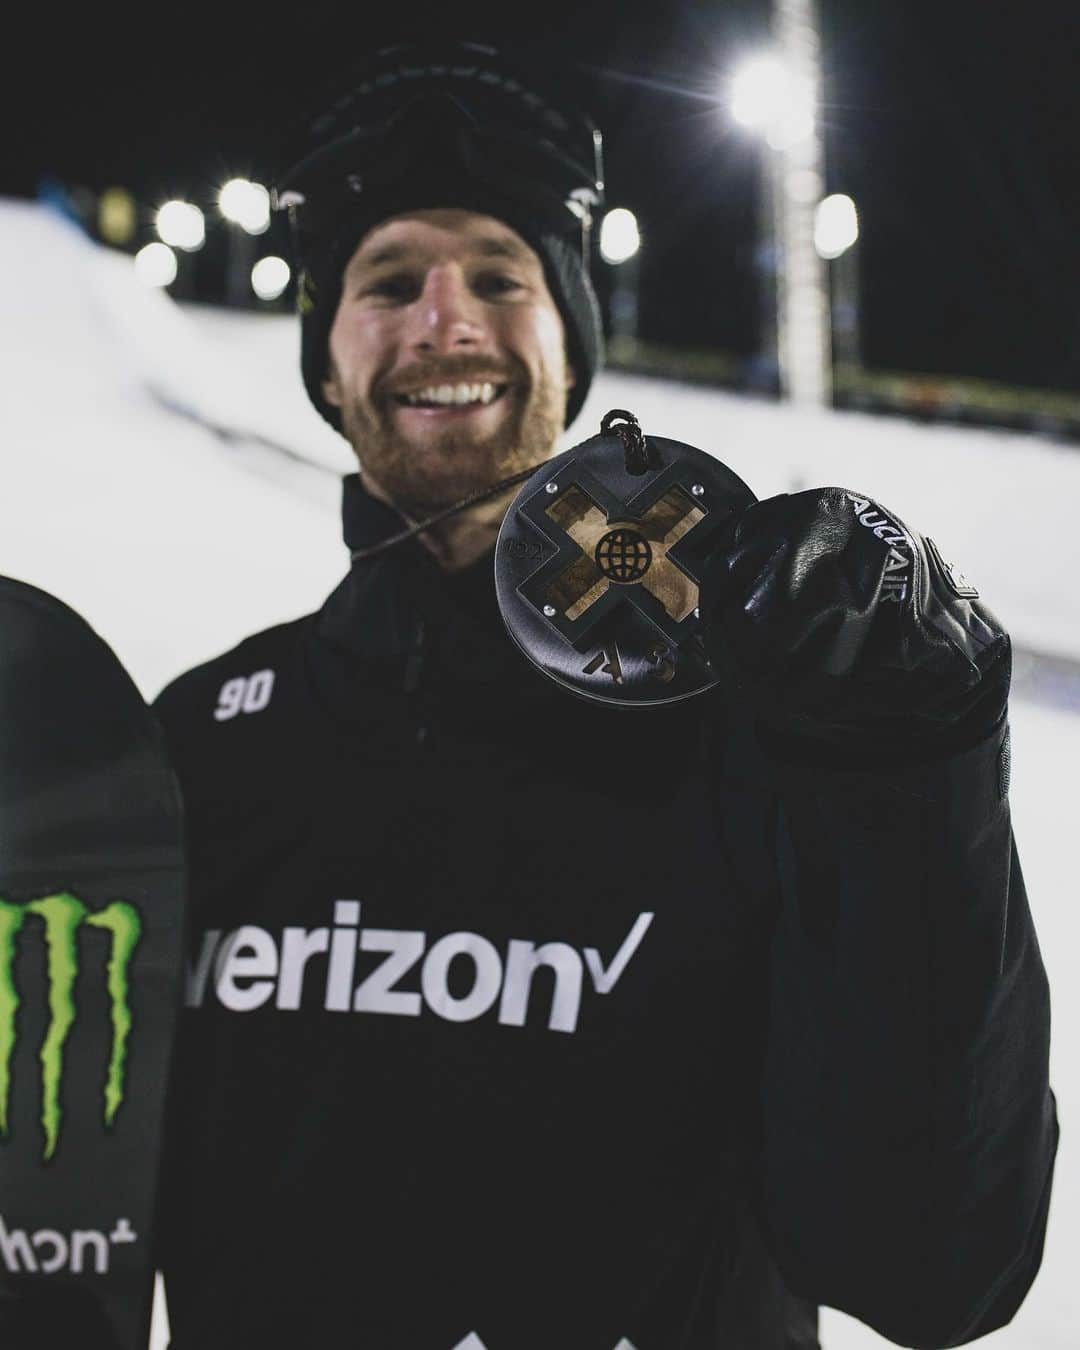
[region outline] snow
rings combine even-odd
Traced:
[[[0,200],[0,276],[8,331],[0,394],[0,571],[51,591],[79,611],[114,648],[148,698],[181,670],[222,651],[250,632],[314,609],[343,573],[348,560],[338,531],[339,477],[353,467],[351,451],[308,406],[298,374],[298,325],[289,316],[239,315],[177,304],[139,286],[128,258],[96,247],[69,224],[35,205]],[[608,373],[598,378],[565,447],[593,433],[607,408],[630,408],[647,430],[716,452],[762,496],[832,481],[876,497],[936,542],[983,591],[1019,646],[1057,659],[1022,663],[1013,702],[1013,813],[1053,997],[1052,1073],[1064,1132],[1042,1273],[1012,1325],[983,1342],[1000,1350],[1062,1350],[1077,1343],[1080,1296],[1071,1258],[1080,1239],[1080,1177],[1069,1131],[1080,1093],[1075,1038],[1080,1026],[1080,988],[1069,967],[1073,938],[1070,771],[1080,758],[1080,605],[1074,585],[1080,554],[1072,513],[1080,494],[1080,451],[1019,433],[928,425],[858,413],[814,413],[709,389]],[[852,1319],[825,1309],[821,1329],[826,1350],[865,1350],[888,1343]],[[160,1299],[151,1344],[160,1350],[167,1337]]]

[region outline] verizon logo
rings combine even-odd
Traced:
[[[511,939],[502,950],[482,935],[465,931],[448,933],[429,943],[425,932],[360,926],[361,903],[350,898],[335,901],[333,925],[315,928],[285,927],[279,937],[260,927],[245,925],[230,931],[206,930],[186,974],[186,1006],[200,1008],[209,996],[231,1012],[246,1013],[270,1004],[283,1013],[299,1010],[307,988],[319,988],[325,1011],[419,1017],[424,1010],[450,1022],[471,1022],[495,1010],[499,1024],[523,1028],[529,1015],[546,1018],[547,1029],[569,1033],[577,1029],[586,974],[597,994],[606,995],[616,987],[651,926],[655,914],[643,911],[607,959],[594,946],[579,950],[567,943]],[[360,953],[379,953],[379,963],[358,981],[357,960]],[[549,1002],[532,995],[535,976],[545,970],[553,975],[543,985],[551,990]]]

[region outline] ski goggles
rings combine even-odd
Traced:
[[[451,196],[468,186],[498,201],[510,202],[547,228],[570,235],[580,233],[586,263],[593,215],[604,203],[602,134],[586,115],[558,112],[516,80],[487,71],[458,78],[445,65],[424,70],[400,69],[391,85],[370,84],[339,111],[320,120],[324,134],[320,144],[280,177],[271,196],[275,209],[287,211],[301,257],[318,240],[332,233],[346,215],[418,194],[418,182],[425,192],[447,189]]]

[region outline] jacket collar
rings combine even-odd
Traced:
[[[315,622],[318,637],[363,659],[373,674],[381,671],[396,683],[421,645],[429,648],[434,640],[463,679],[486,679],[523,663],[505,630],[497,607],[493,575],[494,549],[460,572],[446,573],[418,539],[410,539],[370,558],[358,560],[324,605]],[[367,547],[400,531],[405,523],[399,513],[367,492],[358,473],[344,478],[342,510],[344,541],[351,550]]]
[[[343,479],[342,513],[344,541],[350,550],[366,548],[400,531],[406,523],[395,509],[371,495],[364,487],[359,473],[353,473]]]

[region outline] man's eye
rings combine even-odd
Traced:
[[[366,293],[398,299],[404,298],[415,290],[415,284],[412,278],[406,275],[396,275],[383,278],[372,283],[367,289]]]
[[[406,302],[416,298],[422,288],[422,282],[417,278],[405,273],[386,276],[373,281],[363,289],[362,294]],[[524,287],[516,277],[502,273],[485,273],[475,277],[474,286],[477,292],[496,295],[509,294]]]
[[[508,293],[514,290],[522,288],[522,283],[510,275],[499,273],[486,273],[477,278],[477,284],[479,288],[486,289],[498,293]]]

